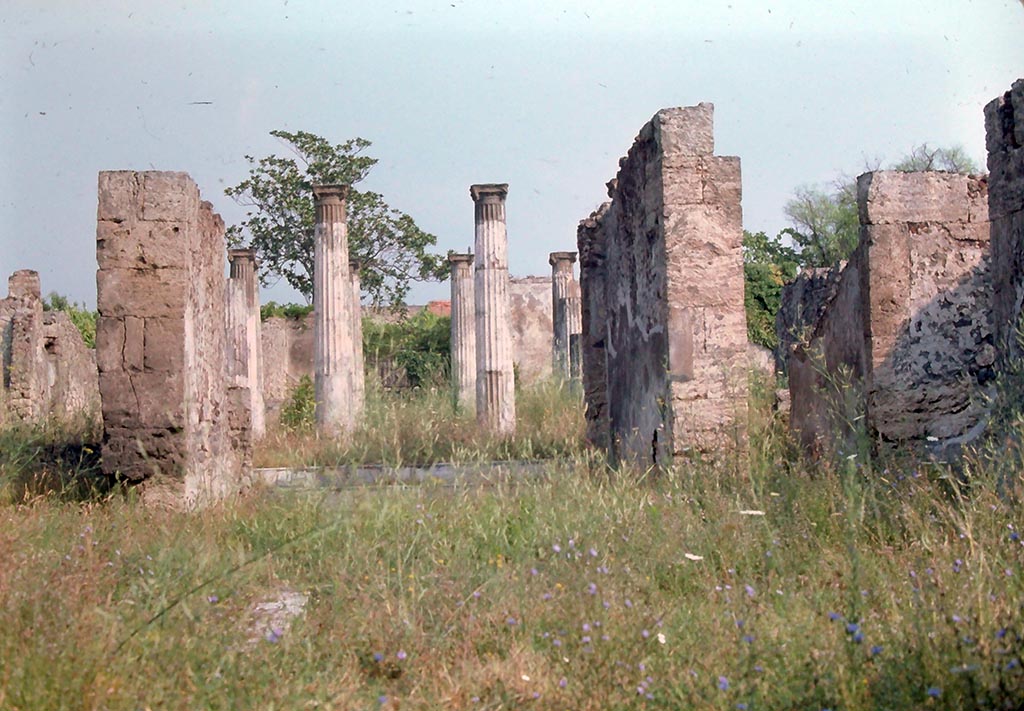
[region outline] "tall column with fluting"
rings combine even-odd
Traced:
[[[365,407],[365,368],[363,346],[363,336],[361,306],[361,294],[360,271],[362,265],[359,260],[350,260],[350,277],[352,292],[351,308],[352,320],[352,395],[353,423],[357,424],[361,421]]]
[[[228,311],[227,315],[229,326],[229,367],[233,368],[239,384],[249,388],[250,395],[252,436],[260,439],[265,433],[265,406],[262,391],[262,355],[260,301],[257,274],[258,261],[254,249],[230,249],[228,253],[230,268]]]
[[[553,374],[567,379],[570,374],[569,335],[569,319],[566,308],[566,299],[570,294],[570,286],[573,282],[573,265],[576,260],[576,252],[561,251],[549,253],[549,263],[552,267],[552,317],[553,327],[552,354]]]
[[[568,377],[573,380],[579,380],[581,376],[581,342],[582,320],[582,303],[580,285],[576,282],[571,282],[568,295],[563,299],[566,322]]]
[[[477,374],[476,383],[477,421],[483,427],[499,434],[512,434],[515,429],[515,391],[511,332],[505,203],[508,188],[507,184],[476,184],[469,189],[475,204],[475,277],[474,292],[476,328]]]
[[[347,233],[346,199],[349,187],[345,185],[313,186],[315,209],[314,262],[314,367],[315,417],[318,429],[328,435],[351,431],[354,424],[353,391],[353,363],[351,307],[352,287],[350,276]]]
[[[460,254],[450,253],[448,257],[451,269],[451,320],[450,343],[453,396],[458,410],[466,412],[474,412],[476,403],[476,378],[477,374],[476,347],[476,328],[474,294],[473,253]]]

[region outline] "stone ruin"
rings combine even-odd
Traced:
[[[0,425],[8,419],[33,424],[51,417],[65,422],[79,420],[88,425],[99,424],[100,402],[94,351],[86,346],[78,329],[63,311],[44,311],[38,273],[30,270],[19,270],[9,278],[8,297],[0,300],[0,417]]]
[[[111,171],[100,173],[97,230],[98,292],[97,355],[105,432],[102,451],[103,472],[141,484],[144,499],[154,505],[200,506],[238,491],[246,484],[251,456],[249,389],[236,384],[227,357],[227,334],[224,224],[186,173]]]
[[[833,270],[804,275],[785,289],[778,324],[787,362],[792,405],[791,425],[806,450],[829,455],[853,450],[854,421],[863,416],[868,435],[875,446],[898,446],[946,457],[977,438],[986,427],[988,402],[1001,365],[1021,354],[1017,337],[1024,289],[1024,82],[1018,79],[1009,92],[984,107],[989,176],[972,176],[935,172],[903,173],[887,171],[868,173],[857,179],[862,242],[847,264]]]
[[[641,130],[608,190],[611,200],[582,222],[577,233],[581,267],[582,359],[589,436],[595,444],[609,447],[613,461],[630,461],[644,466],[663,465],[675,454],[745,449],[747,404],[747,342],[744,303],[740,159],[713,155],[713,105],[704,103],[699,106],[661,110]]]

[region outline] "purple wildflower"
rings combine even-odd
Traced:
[[[407,653],[403,650],[399,650],[396,655],[396,658],[400,661],[404,661],[407,657]]]
[[[719,676],[717,686],[722,691],[727,691],[729,687],[729,683],[728,679],[724,676]]]

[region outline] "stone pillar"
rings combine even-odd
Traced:
[[[265,407],[262,392],[262,360],[260,302],[257,275],[258,264],[255,249],[230,249],[228,253],[230,268],[230,278],[228,282],[228,308],[227,315],[229,332],[228,341],[229,367],[234,375],[236,385],[250,389],[252,436],[257,439],[265,434]]]
[[[505,217],[505,200],[508,188],[507,184],[476,184],[469,189],[475,204],[475,303],[477,363],[477,419],[481,426],[500,434],[512,434],[515,429],[515,392],[512,343],[510,325],[509,281],[507,255],[507,239]]]
[[[0,389],[3,393],[6,407],[15,418],[28,422],[45,415],[47,377],[42,336],[43,314],[39,274],[33,270],[18,270],[11,275],[8,282],[8,297],[0,301]]]
[[[552,267],[552,299],[553,333],[552,354],[553,372],[556,377],[568,378],[570,369],[568,318],[565,299],[570,295],[570,286],[573,282],[573,265],[576,260],[576,252],[561,251],[549,253],[549,263]]]
[[[224,224],[208,202],[202,202],[196,185],[186,173],[116,171],[99,173],[97,241],[97,307],[96,353],[105,432],[102,453],[103,472],[142,484],[143,500],[160,506],[187,507],[203,504],[238,491],[246,482],[251,455],[249,430],[248,389],[229,384],[224,296],[226,292]]]
[[[609,420],[607,403],[606,360],[605,348],[607,332],[608,311],[606,303],[606,268],[605,263],[608,231],[604,223],[611,204],[606,202],[587,218],[581,221],[577,229],[577,244],[579,249],[581,302],[581,376],[585,401],[586,435],[588,441],[597,447],[608,450],[609,445]]]
[[[352,293],[351,309],[352,319],[352,395],[353,425],[359,423],[362,419],[365,408],[365,367],[363,347],[363,336],[361,306],[361,294],[360,271],[362,265],[359,260],[350,260],[349,264]]]
[[[452,386],[455,403],[459,411],[475,412],[476,398],[476,329],[474,296],[473,253],[459,254],[451,253],[448,257],[451,267],[451,331],[450,341]]]
[[[351,431],[354,425],[351,306],[352,296],[348,251],[346,201],[349,187],[344,184],[313,187],[315,206],[314,268],[314,378],[317,426],[323,432],[329,434]]]

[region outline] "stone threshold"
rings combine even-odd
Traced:
[[[320,467],[255,468],[252,473],[254,481],[280,490],[336,489],[378,485],[431,485],[452,486],[465,485],[480,486],[540,477],[562,460],[540,460],[518,461],[512,460],[461,464],[439,463],[425,466],[351,465]]]

